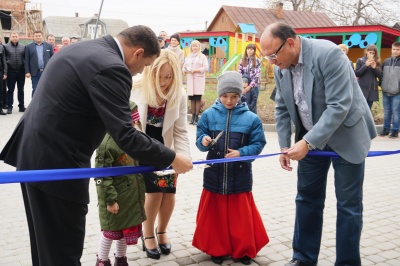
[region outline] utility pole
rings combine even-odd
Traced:
[[[100,9],[99,12],[97,19],[95,30],[94,39],[96,39],[97,35],[98,26],[101,14],[103,4],[104,0],[102,0],[101,3]]]

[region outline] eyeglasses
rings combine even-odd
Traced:
[[[263,57],[267,60],[275,60],[277,59],[277,55],[284,45],[285,44],[287,40],[285,40],[277,50],[276,52],[270,55],[267,55]]]

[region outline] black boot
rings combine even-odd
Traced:
[[[192,113],[191,122],[190,120],[189,124],[194,124],[195,115],[193,114]]]
[[[194,115],[194,120],[193,125],[197,125],[198,121],[198,115],[196,115],[198,114]]]
[[[127,257],[126,256],[120,257],[116,257],[114,253],[115,259],[114,266],[129,266],[127,259]]]

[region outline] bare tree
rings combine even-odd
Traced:
[[[325,4],[320,11],[326,12],[334,21],[340,25],[370,25],[381,24],[389,26],[392,26],[400,19],[397,6],[399,5],[400,1],[398,0],[337,0],[333,1],[325,1]]]
[[[267,1],[266,4],[267,8],[275,8],[280,3],[284,3],[284,9],[297,11],[320,12],[324,12],[339,25],[367,25],[380,24],[392,27],[396,22],[400,21],[400,16],[398,13],[398,7],[400,3],[400,0],[319,0],[283,0],[281,1]]]
[[[267,1],[266,3],[266,7],[271,9],[275,9],[278,5],[282,3],[284,7],[284,9],[296,11],[298,11],[318,12],[318,11],[320,7],[320,2],[323,0],[280,0],[276,1]]]

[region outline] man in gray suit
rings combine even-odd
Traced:
[[[275,23],[268,26],[262,34],[260,41],[262,51],[275,66],[276,98],[275,118],[280,148],[284,152],[279,159],[282,168],[291,172],[290,160],[298,160],[297,179],[296,213],[293,244],[293,259],[286,266],[317,265],[323,225],[323,213],[327,179],[327,175],[331,164],[335,170],[335,188],[337,203],[336,265],[361,265],[359,245],[362,227],[362,190],[364,175],[364,162],[371,145],[371,141],[377,134],[371,113],[355,77],[354,72],[350,67],[347,56],[334,43],[324,40],[307,39],[297,36],[292,27],[282,23]],[[336,151],[338,157],[322,157],[308,155],[308,150]],[[292,123],[295,127],[295,144],[291,145]]]

